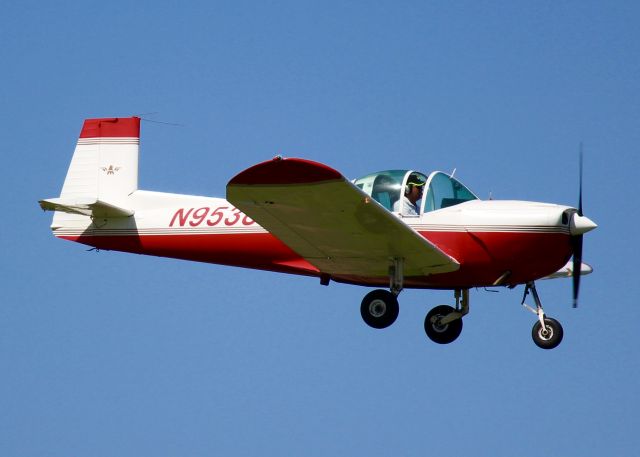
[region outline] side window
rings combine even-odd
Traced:
[[[373,185],[372,193],[372,197],[386,208],[389,210],[392,206],[392,195],[390,191],[390,182],[388,177],[384,175],[379,175],[376,179]]]

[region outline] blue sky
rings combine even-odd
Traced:
[[[636,171],[640,141],[640,8],[636,2],[304,2],[26,2],[5,4],[0,21],[0,88],[3,149],[0,338],[0,454],[9,456],[362,455],[376,456],[485,455],[632,456],[640,446],[638,319]],[[571,281],[548,281],[537,284],[548,314],[563,322],[566,337],[558,349],[544,352],[533,345],[530,334],[535,317],[520,307],[522,290],[471,291],[471,311],[459,340],[445,347],[428,342],[421,325],[429,308],[454,300],[451,292],[407,290],[400,295],[401,316],[391,328],[376,332],[361,321],[358,304],[368,289],[336,284],[323,288],[313,279],[109,252],[86,252],[86,247],[54,239],[49,231],[50,215],[40,212],[36,200],[58,195],[84,118],[135,115],[180,126],[142,122],[140,188],[223,197],[226,182],[239,171],[279,154],[322,161],[353,178],[386,168],[451,171],[480,196],[577,204],[577,150],[582,140],[585,150],[585,211],[600,227],[585,237],[585,258],[596,270],[582,281],[580,308],[571,310]]]

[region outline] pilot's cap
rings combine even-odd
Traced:
[[[426,183],[424,176],[421,175],[416,173],[411,173],[408,179],[407,180],[407,186],[415,186],[420,187],[425,185]]]

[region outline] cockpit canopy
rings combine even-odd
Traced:
[[[355,185],[390,211],[401,213],[403,196],[408,194],[412,185],[422,186],[424,182],[426,190],[416,204],[420,214],[452,206],[478,198],[458,180],[444,173],[436,171],[427,176],[422,173],[411,170],[389,170],[368,175],[354,181]]]

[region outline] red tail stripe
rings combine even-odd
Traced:
[[[80,138],[120,137],[140,137],[140,117],[131,117],[129,118],[112,118],[90,119],[85,120],[80,134]]]

